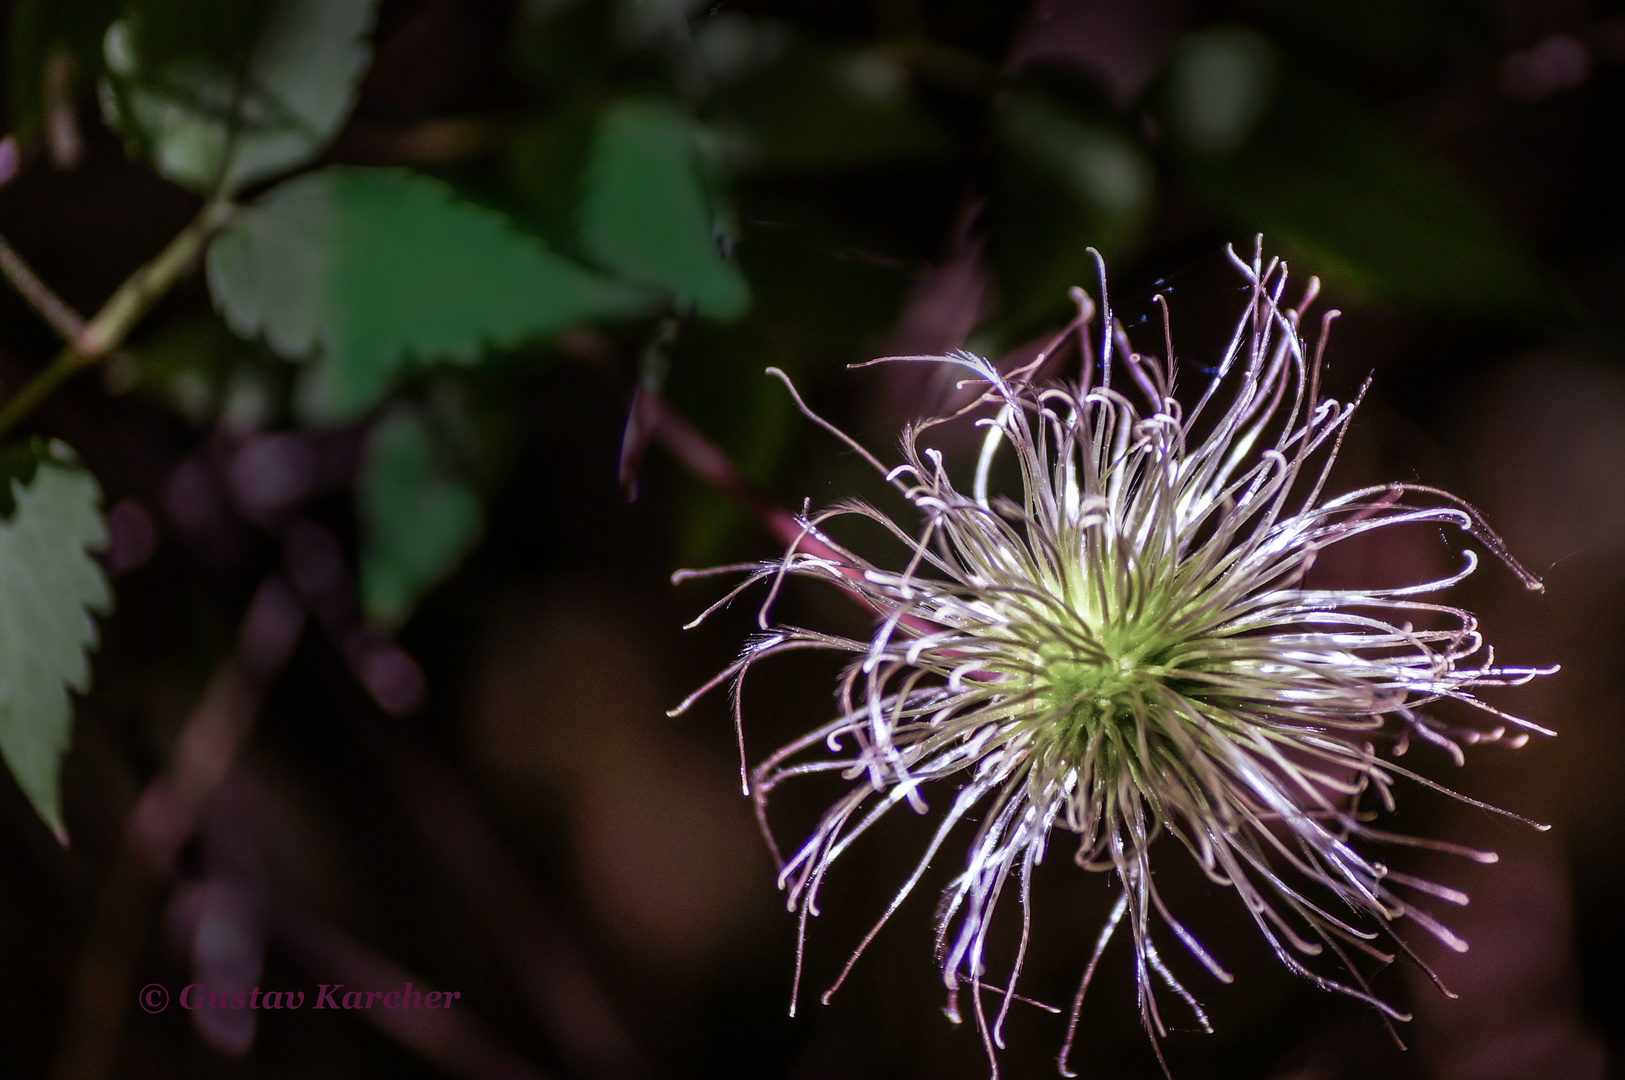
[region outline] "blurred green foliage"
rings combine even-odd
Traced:
[[[356,86],[370,61],[369,34],[378,0],[234,0],[230,2],[139,0],[105,31],[102,103],[106,121],[144,149],[161,175],[196,192],[228,194],[306,163],[328,143],[353,106]]]
[[[386,627],[397,625],[409,613],[419,596],[461,558],[477,539],[483,522],[479,499],[468,485],[450,474],[436,462],[430,428],[415,411],[399,406],[379,421],[369,434],[357,486],[357,508],[364,536],[360,560],[360,586],[362,605],[368,616]]]
[[[167,180],[218,199],[266,183],[207,249],[207,287],[227,328],[300,368],[296,378],[274,378],[223,346],[217,323],[195,320],[149,334],[125,381],[159,385],[184,414],[245,430],[286,417],[319,427],[377,420],[355,488],[364,610],[395,626],[476,540],[482,515],[476,496],[410,404],[427,380],[573,328],[593,327],[650,391],[665,392],[757,482],[772,485],[793,445],[786,401],[759,373],[770,362],[807,379],[884,350],[912,288],[955,253],[984,251],[988,290],[943,299],[986,348],[1015,347],[1065,314],[1067,287],[1095,280],[1092,250],[1133,262],[1168,201],[1204,204],[1218,233],[1239,240],[1258,230],[1308,260],[1343,295],[1427,308],[1542,310],[1551,303],[1539,271],[1481,199],[1360,96],[1357,79],[1428,56],[1467,57],[1485,34],[1471,6],[1340,2],[1308,17],[1300,6],[1257,0],[1214,22],[1189,24],[1132,90],[1090,77],[1087,45],[1061,36],[1007,64],[982,20],[919,21],[893,35],[844,37],[768,15],[663,2],[545,0],[516,9],[508,62],[514,102],[471,160],[454,151],[441,174],[321,162],[352,112],[371,57],[377,0],[23,1],[12,10],[12,127],[26,139],[40,131],[49,96],[99,79],[104,117]],[[745,520],[727,498],[684,481],[672,525],[680,554],[701,561],[724,555]],[[77,79],[46,72],[56,54],[74,57]],[[645,347],[677,326],[676,344]],[[58,713],[39,725],[59,741]]]
[[[1193,188],[1221,208],[1300,253],[1308,265],[1346,289],[1399,303],[1461,308],[1502,306],[1540,310],[1551,303],[1531,263],[1490,209],[1451,174],[1355,98],[1295,63],[1278,77],[1279,60],[1266,40],[1255,32],[1226,27],[1188,36],[1176,53],[1168,74],[1163,117],[1182,144],[1185,174]]]
[[[670,290],[673,304],[708,318],[737,319],[750,305],[749,289],[736,264],[727,260],[721,248],[727,233],[715,195],[708,190],[693,120],[673,105],[650,99],[623,99],[608,104],[600,114],[582,183],[583,194],[579,212],[582,247],[595,262],[637,281]]]
[[[106,231],[107,266],[137,267],[157,249],[110,196],[137,169],[181,211],[217,198],[234,212],[207,247],[201,280],[171,294],[106,367],[106,398],[85,378],[70,390],[100,409],[70,433],[49,410],[32,420],[113,464],[103,484],[168,513],[164,544],[194,544],[174,586],[156,618],[207,623],[280,564],[281,527],[297,513],[323,522],[355,567],[346,584],[367,633],[443,641],[471,578],[498,595],[570,544],[570,530],[647,529],[618,542],[596,533],[576,545],[669,568],[768,552],[745,501],[650,453],[642,506],[612,519],[583,490],[612,501],[618,430],[634,387],[660,395],[769,500],[794,508],[865,467],[804,423],[764,367],[777,366],[876,449],[952,392],[891,367],[848,377],[844,367],[901,349],[1020,349],[1070,315],[1069,286],[1097,289],[1097,250],[1136,301],[1227,242],[1248,250],[1255,234],[1325,281],[1332,302],[1519,340],[1573,302],[1501,198],[1463,175],[1414,100],[1433,92],[1490,111],[1504,45],[1489,7],[1469,0],[1255,0],[1185,5],[947,0],[870,4],[653,0],[20,0],[10,6],[7,115],[32,183],[60,186],[67,214]],[[0,752],[42,821],[63,830],[58,764],[69,739],[69,693],[86,689],[93,622],[110,595],[92,551],[105,538],[96,479],[37,440],[9,434],[0,461]],[[232,473],[233,453],[265,436],[306,440],[341,463],[256,518]],[[113,149],[75,175],[45,171],[50,125],[65,114]],[[185,470],[207,475],[196,525],[169,506]],[[4,344],[31,364],[45,335],[33,325]],[[223,650],[230,634],[212,623],[195,637]],[[85,249],[37,266],[48,278]]]
[[[698,64],[705,70],[725,112],[717,134],[739,167],[754,171],[847,168],[918,158],[950,159],[956,149],[951,138],[922,106],[904,58],[892,50],[841,48],[795,36],[788,29],[767,21],[735,16],[708,24],[694,37]]]
[[[603,279],[551,252],[499,214],[456,198],[451,189],[431,178],[393,169],[329,168],[277,186],[244,211],[215,239],[208,253],[208,281],[216,303],[231,328],[250,340],[263,333],[272,350],[286,359],[313,364],[300,389],[300,410],[313,422],[351,420],[379,403],[399,367],[447,361],[473,365],[490,345],[509,345],[595,319],[631,315],[651,305],[647,293]]]

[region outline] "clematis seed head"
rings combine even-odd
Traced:
[[[1107,875],[1119,892],[1077,988],[1059,1064],[1063,1075],[1085,992],[1114,933],[1131,939],[1139,1010],[1160,1062],[1163,997],[1171,993],[1207,1027],[1202,1007],[1162,960],[1158,944],[1171,937],[1219,982],[1232,976],[1177,919],[1150,872],[1150,851],[1159,840],[1183,847],[1212,883],[1233,890],[1278,960],[1319,987],[1364,1001],[1394,1021],[1408,1018],[1373,993],[1362,970],[1412,953],[1400,931],[1407,920],[1455,950],[1466,945],[1430,912],[1436,903],[1466,903],[1458,890],[1391,870],[1374,855],[1381,847],[1418,847],[1493,862],[1494,854],[1382,830],[1373,811],[1393,810],[1396,780],[1415,782],[1489,811],[1394,761],[1413,737],[1461,758],[1463,746],[1552,733],[1483,702],[1479,689],[1520,684],[1556,669],[1498,666],[1471,613],[1430,598],[1472,574],[1479,557],[1468,547],[1455,574],[1393,587],[1312,588],[1305,577],[1321,551],[1388,528],[1425,523],[1456,529],[1498,558],[1531,589],[1541,588],[1468,503],[1417,484],[1386,484],[1327,497],[1323,490],[1354,407],[1321,396],[1320,369],[1329,312],[1312,350],[1299,328],[1319,288],[1314,279],[1290,307],[1285,263],[1263,259],[1261,242],[1250,261],[1228,253],[1248,289],[1231,338],[1193,402],[1177,394],[1171,334],[1159,355],[1136,352],[1102,296],[1098,334],[1095,303],[1076,289],[1077,317],[1031,362],[1008,372],[971,353],[889,360],[958,366],[975,394],[964,409],[904,430],[899,464],[891,468],[801,405],[810,417],[862,454],[919,514],[907,525],[858,500],[799,516],[801,534],[780,559],[736,568],[746,579],[711,611],[754,585],[767,585],[761,629],[734,664],[690,698],[731,680],[740,724],[739,683],[757,662],[794,649],[830,650],[852,656],[836,685],[836,716],[766,758],[745,776],[792,911],[800,915],[795,984],[808,923],[827,873],[854,842],[896,807],[936,808],[936,828],[880,919],[851,956],[833,991],[956,831],[970,835],[963,864],[938,906],[938,953],[951,1018],[959,1020],[963,987],[993,1068],[1030,940],[1031,878],[1052,840],[1064,840],[1077,867]],[[878,615],[868,640],[772,623],[771,607],[786,577],[819,578],[857,597]],[[802,845],[783,856],[766,822],[767,799],[780,784],[808,774],[835,774],[848,784]],[[972,417],[987,430],[968,492],[921,436],[953,417]],[[884,568],[832,538],[825,525],[843,515],[871,520],[908,546],[904,565]],[[995,910],[1008,887],[1017,891],[1021,928],[1013,964],[997,983],[989,981],[985,949]],[[1045,380],[1045,371],[1073,339],[1083,362],[1076,382]],[[995,496],[990,480],[999,454],[1013,455],[1021,490]],[[1483,722],[1456,727],[1434,709],[1452,701]]]

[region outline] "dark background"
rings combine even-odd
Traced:
[[[1416,1013],[1402,1053],[1370,1011],[1291,979],[1268,954],[1236,901],[1173,857],[1159,869],[1164,895],[1238,978],[1229,988],[1192,976],[1218,1032],[1174,1032],[1165,1045],[1175,1076],[1332,1080],[1345,1077],[1587,1078],[1614,1075],[1625,1028],[1620,660],[1625,624],[1625,323],[1625,11],[1587,2],[1340,0],[1319,4],[944,0],[725,3],[688,10],[689,46],[628,37],[631,2],[384,0],[358,109],[323,160],[422,169],[566,249],[592,115],[602,102],[630,91],[670,97],[717,134],[733,250],[754,298],[743,320],[681,323],[664,396],[781,506],[879,492],[856,458],[798,417],[763,367],[786,368],[816,406],[886,457],[901,423],[942,406],[946,384],[892,369],[844,370],[875,355],[968,347],[1002,356],[1066,317],[1068,284],[1099,290],[1087,244],[1105,253],[1118,309],[1143,348],[1157,347],[1149,296],[1169,288],[1178,351],[1197,368],[1217,349],[1242,294],[1220,251],[1260,233],[1343,312],[1329,347],[1328,391],[1345,400],[1372,376],[1334,486],[1402,479],[1442,485],[1478,504],[1548,589],[1529,596],[1496,564],[1458,590],[1507,663],[1562,663],[1562,673],[1495,700],[1560,735],[1470,754],[1466,770],[1417,750],[1418,767],[1470,794],[1554,825],[1545,835],[1408,790],[1394,827],[1500,850],[1500,865],[1411,859],[1474,897],[1450,922],[1473,946],[1459,958],[1419,945],[1460,999],[1446,1000],[1401,964],[1377,978],[1378,991]],[[978,1077],[988,1072],[974,1029],[943,1020],[928,888],[908,902],[827,1008],[816,1000],[918,856],[929,822],[895,821],[844,856],[811,929],[802,1017],[786,1018],[795,931],[738,785],[732,731],[721,694],[676,721],[663,712],[729,661],[754,620],[748,603],[689,633],[678,629],[718,592],[668,584],[673,569],[776,554],[749,511],[652,448],[631,504],[615,476],[639,356],[661,330],[656,318],[581,329],[405,385],[408,396],[455,385],[473,429],[467,466],[486,504],[485,538],[398,633],[425,678],[421,702],[390,715],[351,674],[338,633],[307,628],[174,873],[155,884],[116,871],[126,814],[164,764],[261,577],[287,557],[275,534],[231,508],[229,462],[245,441],[297,425],[278,407],[244,429],[143,379],[133,388],[82,375],[29,419],[29,429],[71,441],[139,535],[113,531],[116,597],[64,773],[71,849],[59,848],[8,779],[0,783],[0,1060],[7,1075],[203,1076]],[[188,219],[197,200],[160,179],[103,127],[81,69],[78,158],[58,161],[37,138],[0,199],[0,230],[73,305],[89,311]],[[260,986],[393,985],[398,975],[458,991],[468,1025],[431,1044],[348,1014],[262,1014],[251,1042],[132,1007],[138,986],[195,982],[204,909],[231,964],[263,961]],[[1025,993],[1065,1005],[1110,901],[1108,885],[1053,856],[1041,877]],[[1086,1077],[1158,1076],[1135,1006],[1127,949],[1113,948],[1090,995],[1072,1062]],[[1217,41],[1260,59],[1262,105],[1228,145],[1203,147],[1181,111],[1192,51]],[[825,718],[832,668],[790,657],[747,687],[747,741],[755,758]],[[307,438],[341,478],[302,509],[353,568],[358,534],[345,486],[364,424]],[[14,388],[51,355],[49,331],[10,292],[0,295],[0,387]],[[131,340],[134,364],[172,355],[175,326],[218,324],[197,275],[169,295]],[[1065,1020],[1018,1006],[1008,1027],[1007,1076],[1051,1075]],[[1447,564],[1437,533],[1371,551],[1335,572],[1399,579]],[[841,597],[791,589],[779,611],[787,621],[864,631]],[[809,826],[830,794],[811,782],[774,805],[786,839]],[[222,490],[199,519],[177,478],[188,469]],[[108,15],[77,6],[94,43]],[[108,1067],[74,1073],[86,1046]]]

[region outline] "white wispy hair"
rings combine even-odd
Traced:
[[[1153,983],[1164,983],[1208,1026],[1202,1008],[1162,961],[1153,938],[1169,932],[1220,982],[1233,978],[1173,915],[1150,874],[1149,851],[1161,832],[1177,838],[1213,883],[1234,889],[1276,956],[1293,972],[1402,1021],[1405,1016],[1373,993],[1356,956],[1383,963],[1412,952],[1393,926],[1407,918],[1456,951],[1467,946],[1417,901],[1467,902],[1463,892],[1391,869],[1365,852],[1372,844],[1419,847],[1492,863],[1494,854],[1378,829],[1372,805],[1390,811],[1398,777],[1494,811],[1393,762],[1414,735],[1462,760],[1462,745],[1495,740],[1520,745],[1541,728],[1482,702],[1477,688],[1520,684],[1556,668],[1499,667],[1469,611],[1420,598],[1466,579],[1478,562],[1470,548],[1456,574],[1394,588],[1320,589],[1304,583],[1318,552],[1389,526],[1432,522],[1466,532],[1534,589],[1541,588],[1467,502],[1428,486],[1389,483],[1323,499],[1323,489],[1354,408],[1319,395],[1327,313],[1312,354],[1299,327],[1319,288],[1313,278],[1295,308],[1283,304],[1288,268],[1259,250],[1250,261],[1228,254],[1249,285],[1247,302],[1206,388],[1188,412],[1175,395],[1175,362],[1164,309],[1164,356],[1136,353],[1104,300],[1098,347],[1091,337],[1095,305],[1077,289],[1078,317],[1033,361],[1006,374],[976,355],[887,358],[959,365],[977,392],[968,406],[903,431],[902,463],[891,469],[798,401],[807,415],[861,453],[921,514],[913,533],[867,503],[849,502],[798,519],[802,532],[780,561],[679,573],[675,579],[742,570],[747,579],[696,621],[756,583],[770,583],[757,636],[738,660],[679,707],[730,679],[735,690],[752,664],[791,649],[833,650],[854,655],[837,684],[838,716],[761,761],[746,779],[792,910],[800,913],[796,971],[824,875],[859,837],[900,804],[927,813],[924,792],[947,785],[951,795],[925,851],[829,992],[913,890],[956,825],[976,821],[963,871],[948,885],[938,912],[938,954],[955,1021],[961,983],[971,987],[974,1016],[992,1064],[1029,944],[1031,877],[1058,829],[1077,836],[1077,865],[1114,875],[1121,890],[1081,977],[1059,1063],[1063,1075],[1085,991],[1115,930],[1126,922],[1135,954],[1139,1008],[1160,1062],[1165,1029]],[[869,641],[769,623],[774,598],[788,575],[825,579],[860,598],[880,615]],[[833,772],[850,783],[805,842],[785,859],[766,824],[766,798],[787,778]],[[918,446],[921,431],[980,410],[987,430],[970,495],[955,489],[939,451]],[[842,514],[870,518],[912,552],[901,570],[884,570],[830,537],[824,523]],[[1011,881],[1020,889],[1021,937],[1004,986],[987,986],[984,954],[995,906]],[[1060,345],[1075,335],[1083,362],[1080,382],[1043,384],[1039,377]],[[993,463],[1007,446],[1021,471],[1020,501],[988,494]],[[1460,701],[1488,720],[1469,728],[1447,725],[1428,708]],[[985,990],[1002,999],[990,1020]],[[1329,952],[1330,972],[1309,966]]]

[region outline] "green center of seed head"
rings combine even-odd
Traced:
[[[1038,710],[1058,734],[1085,741],[1102,723],[1132,724],[1136,698],[1145,703],[1153,698],[1153,685],[1161,680],[1158,642],[1141,640],[1137,635],[1124,634],[1119,641],[1106,641],[1106,657],[1079,657],[1066,643],[1052,642],[1038,646]]]

